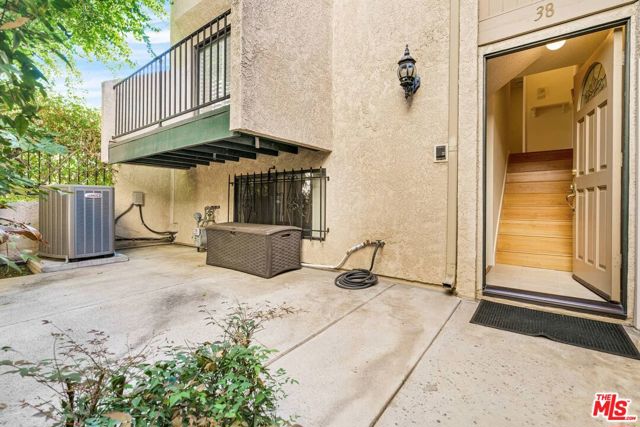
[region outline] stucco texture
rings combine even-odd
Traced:
[[[430,283],[441,283],[444,272],[446,213],[446,164],[433,163],[433,145],[447,143],[448,45],[448,2],[412,2],[413,14],[406,16],[406,5],[384,2],[356,1],[335,3],[332,11],[325,10],[330,3],[321,2],[310,7],[321,9],[313,13],[306,11],[326,34],[322,40],[300,39],[277,29],[279,22],[272,19],[276,16],[303,30],[308,30],[297,21],[296,8],[286,14],[287,2],[252,5],[246,1],[234,3],[240,10],[233,22],[241,18],[243,25],[265,22],[254,35],[234,34],[234,40],[243,39],[243,56],[250,68],[241,68],[239,79],[232,64],[232,122],[235,110],[253,133],[271,133],[312,146],[332,147],[332,153],[302,149],[299,155],[289,154],[197,168],[188,172],[176,171],[175,217],[179,242],[191,243],[192,214],[209,204],[221,204],[218,220],[227,220],[227,178],[235,173],[262,172],[273,166],[279,169],[325,167],[330,178],[327,189],[327,225],[331,229],[325,242],[303,242],[303,260],[315,263],[336,263],[350,246],[365,239],[383,239],[388,243],[378,257],[375,270],[382,275]],[[410,46],[422,79],[422,86],[412,101],[406,102],[396,76],[397,62],[407,42]],[[317,74],[295,74],[296,64],[281,56],[286,54],[312,65]],[[368,250],[354,255],[347,267],[367,267],[372,253]],[[316,102],[312,96],[331,90],[317,100],[319,110],[310,111],[302,105]],[[315,117],[320,117],[326,130],[319,132]],[[370,31],[366,29],[386,27],[389,31]],[[316,82],[331,76],[331,84]],[[390,27],[389,22],[401,22],[405,25]],[[260,127],[260,123],[270,124],[269,130]],[[239,98],[234,89],[241,85]],[[330,106],[319,105],[330,100]],[[310,83],[323,86],[311,88]],[[308,93],[299,92],[307,87]]]
[[[132,204],[132,191],[141,191],[145,193],[145,203],[143,211],[145,221],[152,229],[163,231],[171,228],[170,218],[171,176],[172,172],[168,169],[122,164],[117,166],[115,190],[115,212],[116,216],[125,211]],[[159,237],[145,229],[140,220],[138,209],[134,208],[119,220],[116,227],[116,235],[124,237]]]
[[[331,32],[332,2],[328,0],[307,1],[302,4],[297,0],[284,0],[272,2],[257,0],[234,0],[232,6],[231,71],[231,91],[233,99],[231,106],[231,129],[293,142],[300,145],[323,149],[332,149],[332,91]],[[353,73],[353,64],[348,64]]]

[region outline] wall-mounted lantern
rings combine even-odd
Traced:
[[[406,99],[413,95],[417,91],[420,86],[420,78],[417,74],[415,63],[417,63],[410,54],[407,43],[404,54],[398,62],[398,68],[397,72],[400,83],[404,90]]]

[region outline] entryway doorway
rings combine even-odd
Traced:
[[[492,55],[486,58],[485,111],[485,155],[484,294],[618,315],[624,314],[623,251],[623,208],[626,197],[626,185],[624,181],[625,119],[624,101],[626,72],[624,61],[627,45],[626,24],[620,24],[587,31],[533,46]]]

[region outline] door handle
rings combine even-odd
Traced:
[[[569,192],[565,195],[565,199],[568,205],[571,207],[572,211],[575,211],[575,201],[576,193],[575,184],[571,184],[569,188]]]

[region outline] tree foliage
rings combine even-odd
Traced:
[[[6,206],[6,197],[11,194],[27,194],[38,184],[24,177],[24,166],[17,157],[20,151],[38,151],[51,154],[62,154],[66,150],[50,138],[49,131],[38,124],[39,99],[47,96],[50,76],[62,66],[66,70],[74,70],[73,58],[78,56],[105,61],[127,61],[131,53],[127,41],[129,37],[145,42],[150,46],[146,33],[155,29],[153,22],[153,16],[163,16],[166,0],[5,0],[0,0],[0,70],[0,207]]]
[[[22,162],[26,164],[26,177],[41,184],[73,184],[96,185],[112,185],[113,169],[110,165],[103,164],[101,160],[101,143],[100,114],[98,110],[88,107],[78,98],[55,95],[43,99],[41,103],[38,124],[49,132],[54,142],[62,146],[66,152],[62,154],[22,153],[20,157]]]
[[[61,156],[68,152],[73,138],[73,129],[67,128],[62,132],[69,136],[67,147],[54,141],[52,137],[56,130],[61,134],[61,129],[47,127],[47,117],[53,119],[56,113],[50,110],[40,118],[40,108],[50,88],[50,77],[59,69],[70,71],[75,70],[73,58],[80,57],[105,61],[127,61],[131,53],[127,40],[131,38],[146,42],[150,50],[150,44],[146,33],[155,29],[152,24],[154,16],[164,16],[165,0],[0,0],[0,208],[6,208],[10,196],[25,196],[37,190],[39,183],[25,174],[28,164],[21,159],[20,154],[33,152],[53,156]],[[16,224],[6,219],[0,219],[0,244],[7,242],[12,235],[25,235],[38,241],[42,237],[23,224]],[[72,105],[66,112],[77,113],[90,122],[98,118]],[[9,263],[7,257],[0,255],[0,262]],[[76,144],[87,142],[81,139],[72,142]],[[55,108],[55,100],[47,104]],[[56,124],[49,119],[48,125]]]

